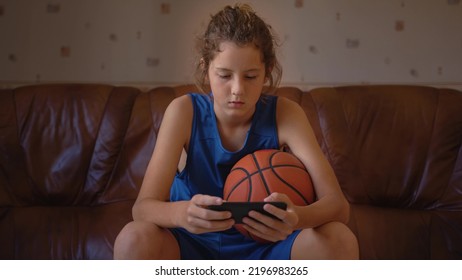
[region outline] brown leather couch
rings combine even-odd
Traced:
[[[136,197],[153,148],[165,108],[172,99],[191,90],[191,86],[163,87],[142,91],[133,87],[117,87],[106,85],[63,84],[29,86],[0,90],[0,259],[111,259],[114,240],[120,230],[131,218],[131,208]],[[454,90],[415,86],[349,86],[332,88],[320,88],[305,92],[295,88],[280,88],[276,94],[288,97],[298,102],[306,111],[322,148],[333,166],[343,190],[352,206],[350,226],[359,239],[361,259],[462,259],[462,93]]]

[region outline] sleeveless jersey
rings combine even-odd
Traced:
[[[187,154],[186,168],[176,175],[171,189],[170,196],[170,201],[189,200],[196,194],[206,194],[214,196],[223,197],[223,188],[226,178],[234,164],[240,159],[246,155],[261,149],[279,149],[279,144],[277,136],[276,119],[276,112],[277,96],[262,96],[257,103],[255,112],[244,145],[240,150],[232,152],[223,147],[219,133],[213,106],[213,96],[194,93],[190,94],[193,106],[193,116],[191,137]]]
[[[170,196],[171,201],[189,200],[196,194],[207,194],[222,197],[224,183],[228,174],[236,162],[244,156],[261,149],[279,149],[276,124],[276,112],[277,96],[265,96],[260,98],[256,105],[256,109],[243,147],[238,151],[232,152],[225,149],[222,145],[214,112],[212,95],[190,94],[194,110],[191,136],[185,169],[177,174],[172,185]],[[290,259],[292,246],[300,230],[296,230],[283,241],[272,243],[259,243],[243,235],[234,228],[219,232],[212,232],[200,234],[193,234],[182,228],[169,228],[179,244],[182,259]]]

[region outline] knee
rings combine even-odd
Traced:
[[[313,229],[305,229],[298,236],[294,245],[296,248],[292,252],[294,258],[307,259],[359,259],[359,251],[357,239],[353,233],[345,224],[338,222],[331,222]]]
[[[137,244],[142,244],[144,239],[145,239],[146,231],[142,229],[141,225],[133,221],[125,225],[116,238],[114,245],[114,259],[125,259],[129,258],[128,253],[132,250],[136,249],[139,245]]]
[[[344,224],[339,222],[332,222],[327,224],[326,224],[321,228],[319,230],[323,237],[326,242],[327,255],[329,259],[359,259],[359,253],[358,242],[356,237],[352,231]]]
[[[164,255],[164,246],[170,245],[174,247],[176,242],[173,236],[165,230],[151,223],[139,222],[134,222],[134,221],[127,224],[121,231],[117,237],[114,244],[114,259],[147,259],[170,258],[176,258],[175,252],[176,252],[175,248],[171,248],[172,255]]]

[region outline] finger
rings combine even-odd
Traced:
[[[291,232],[291,227],[287,224],[282,221],[268,215],[260,213],[256,211],[252,211],[247,215],[253,219],[258,222],[258,224],[262,225],[265,227],[260,226],[256,229],[261,230],[265,230],[265,228],[264,227],[271,230],[277,232],[282,232],[286,234]]]
[[[214,210],[206,208],[203,208],[204,211],[203,218],[207,220],[223,220],[232,218],[232,213],[229,211],[222,211]]]
[[[287,235],[283,234],[260,223],[255,220],[245,217],[242,222],[244,222],[243,227],[251,234],[270,241],[276,241],[285,239]]]
[[[195,204],[199,206],[217,205],[219,205],[223,203],[223,199],[219,197],[207,195],[203,195],[199,194],[192,197],[191,201]]]
[[[230,228],[234,225],[234,220],[230,219],[214,221],[215,220],[206,220],[198,218],[192,217],[189,218],[190,231],[194,233],[202,233],[207,232],[222,231],[226,230]]]
[[[263,208],[264,210],[285,223],[292,227],[294,227],[298,222],[298,218],[296,214],[291,211],[284,210],[270,204],[265,204]]]
[[[208,208],[212,205],[198,205],[193,202],[192,202],[189,208],[187,213],[189,216],[205,220],[221,220],[230,219],[232,215],[231,212],[227,211],[215,211]]]
[[[263,207],[264,210],[275,217],[282,221],[283,221],[286,219],[288,212],[273,205],[269,204],[265,204]]]
[[[289,200],[289,198],[285,194],[277,192],[274,192],[269,195],[269,196],[264,199],[265,201],[269,200],[270,201],[282,201]]]
[[[287,195],[285,194],[274,192],[264,199],[265,202],[282,202],[286,203],[289,208],[293,203]]]
[[[267,234],[283,236],[287,236],[293,232],[293,227],[289,224],[271,217],[267,215],[260,213],[256,211],[251,211],[248,216],[258,222],[257,225],[253,225],[254,228]]]

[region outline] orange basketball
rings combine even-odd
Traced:
[[[234,165],[227,178],[224,187],[224,200],[231,202],[257,202],[261,201],[272,193],[276,192],[286,194],[295,205],[301,206],[310,204],[314,201],[315,197],[314,191],[310,175],[300,160],[292,154],[278,150],[259,150],[242,158]],[[234,226],[242,233],[258,241],[264,241],[257,237],[251,235],[240,225]]]

